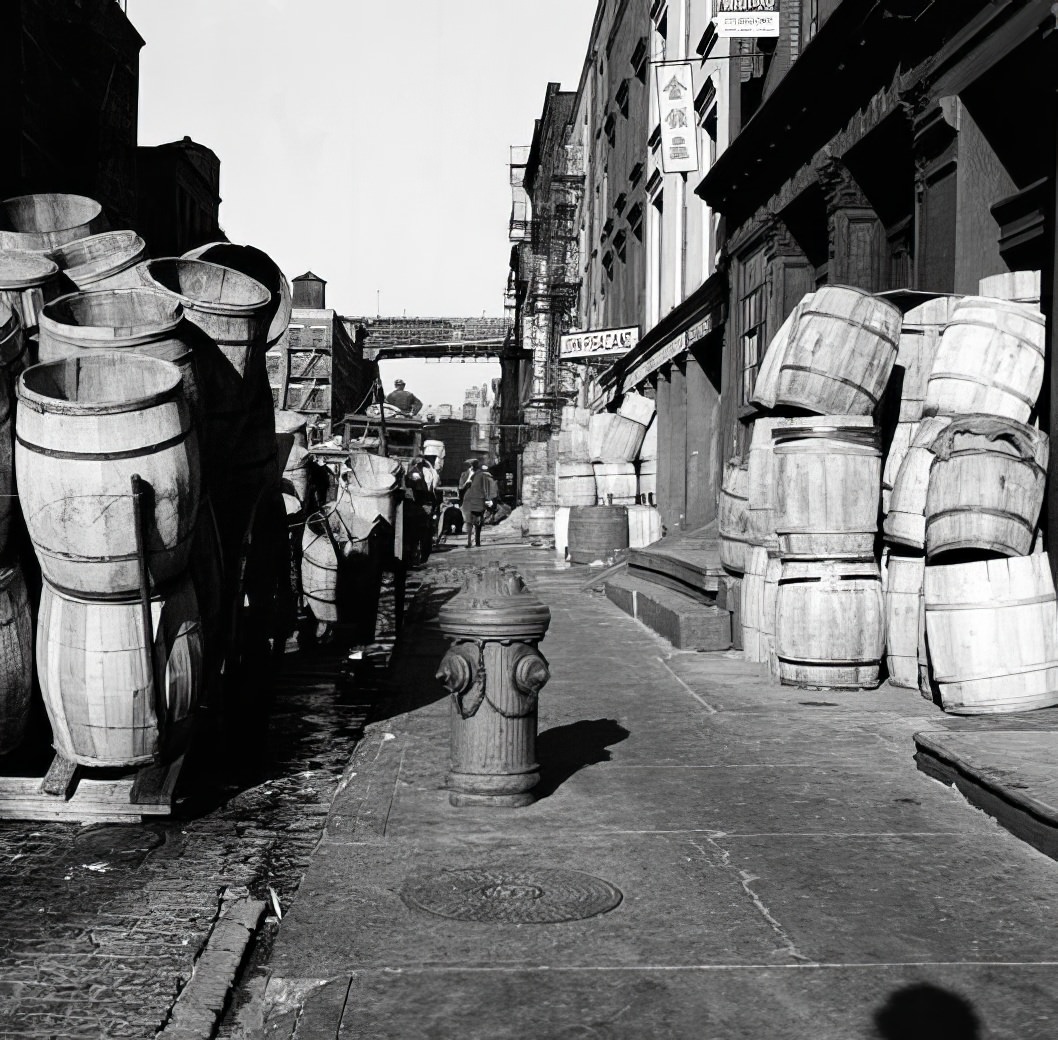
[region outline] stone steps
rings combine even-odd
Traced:
[[[654,582],[628,571],[606,580],[604,586],[607,597],[621,609],[682,650],[716,651],[729,649],[732,644],[731,613],[712,604],[703,603],[691,596]]]

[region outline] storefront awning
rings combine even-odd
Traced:
[[[602,393],[592,405],[593,409],[602,407],[616,397],[632,390],[657,369],[683,354],[695,344],[721,328],[726,317],[727,281],[724,272],[716,272],[689,297],[667,315],[645,335],[636,347],[601,374],[599,381]]]

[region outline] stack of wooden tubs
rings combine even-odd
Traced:
[[[1058,614],[1047,554],[1040,552],[1037,525],[1043,501],[1049,450],[1048,437],[1035,426],[1035,408],[1044,373],[1044,320],[1034,299],[1024,297],[1026,278],[1015,274],[986,280],[983,289],[1023,294],[1022,300],[983,296],[948,299],[947,319],[938,336],[923,395],[921,421],[896,472],[883,530],[889,544],[887,606],[889,671],[892,684],[920,690],[950,712],[965,714],[1011,712],[1058,704]]]
[[[748,459],[733,458],[726,467],[720,514],[721,559],[733,576],[742,575],[740,603],[743,649],[749,659],[767,663],[770,672],[787,685],[852,688],[877,686],[884,647],[883,597],[876,548],[881,469],[880,433],[873,419],[897,356],[901,313],[889,303],[857,289],[829,285],[805,298],[769,347],[758,377],[754,400],[769,410],[755,421]]]
[[[224,267],[194,259],[145,260],[144,244],[132,231],[108,231],[99,204],[79,196],[39,195],[0,202],[0,611],[11,608],[13,623],[0,625],[0,685],[0,755],[21,740],[31,684],[35,614],[37,675],[59,760],[87,767],[126,768],[180,760],[197,706],[253,652],[247,630],[270,635],[277,583],[289,570],[272,404],[264,367],[264,348],[273,326],[287,326],[282,273],[260,251],[225,245]],[[258,611],[258,624],[248,626],[244,601]],[[267,285],[237,269],[241,266],[264,272]]]
[[[555,548],[558,555],[567,555],[573,563],[591,563],[610,558],[622,549],[646,546],[661,536],[661,519],[652,501],[656,488],[656,430],[654,401],[634,392],[624,396],[616,412],[589,413],[585,408],[564,407],[555,482],[557,507],[555,517]],[[644,445],[650,458],[644,458]]]

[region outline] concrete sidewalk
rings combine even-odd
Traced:
[[[275,944],[266,989],[244,1007],[231,1035],[294,1038],[661,1038],[839,1040],[861,1037],[1034,1040],[1058,1034],[1058,865],[1005,832],[951,790],[915,770],[913,735],[939,713],[911,691],[811,692],[768,685],[738,654],[680,654],[584,585],[587,573],[557,566],[549,552],[511,547],[445,553],[430,565],[441,570],[498,557],[517,566],[554,615],[543,649],[554,676],[541,695],[542,800],[524,809],[455,809],[443,789],[447,763],[448,701],[433,675],[446,643],[426,616],[395,662],[397,697],[366,730],[332,806],[326,832]],[[624,895],[617,908],[589,919],[556,924],[466,922],[408,908],[398,893],[407,879],[464,867],[579,871],[606,880]]]

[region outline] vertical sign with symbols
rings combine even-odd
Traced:
[[[664,173],[695,172],[699,169],[697,124],[694,117],[692,68],[690,63],[670,64],[655,65],[655,84],[657,92],[661,131],[662,167]]]

